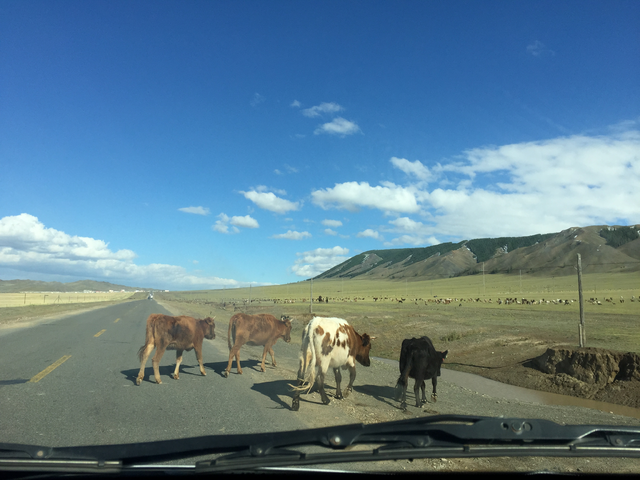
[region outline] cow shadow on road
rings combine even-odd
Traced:
[[[193,366],[183,363],[181,365],[179,370],[180,378],[184,375],[194,375],[201,376],[199,369],[199,365],[197,363]],[[173,374],[175,369],[175,365],[168,365],[162,366],[162,365],[158,367],[162,382],[166,379],[173,380]],[[134,369],[122,370],[121,373],[135,385],[139,371],[139,367]],[[143,382],[155,383],[155,379],[152,365],[145,368]]]
[[[290,394],[292,388],[288,385],[292,382],[289,380],[275,380],[275,381],[256,383],[254,383],[251,389],[260,393],[266,396],[280,407],[275,408],[279,408],[290,409],[290,404],[282,400],[279,396],[286,394]]]
[[[224,372],[228,364],[228,361],[223,361],[221,362],[214,362],[204,363],[205,370],[208,369],[212,370],[219,375],[224,376]],[[246,359],[248,360],[241,360],[241,366],[243,370],[250,369],[260,372],[260,366],[261,362],[258,360]],[[230,371],[230,375],[237,375],[237,371],[235,360]]]
[[[354,385],[353,390],[358,393],[373,398],[378,401],[382,402],[395,408],[400,408],[397,400],[396,402],[396,389],[390,386],[370,385]]]

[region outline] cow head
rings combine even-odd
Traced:
[[[355,357],[358,362],[364,366],[370,366],[370,362],[369,353],[371,346],[371,337],[365,333],[360,337],[361,341],[361,345],[358,345]]]
[[[214,339],[216,338],[215,333],[215,323],[214,321],[215,317],[211,318],[212,317],[208,317],[203,320],[206,324],[204,337],[209,340]]]
[[[292,326],[290,317],[285,315],[281,315],[281,321],[283,322],[285,326],[284,333],[282,337],[283,338],[285,342],[290,343],[291,339],[291,332]]]

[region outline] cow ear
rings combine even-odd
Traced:
[[[447,358],[448,350],[444,351],[446,352],[443,352],[442,358],[445,359]]]
[[[365,333],[362,337],[363,344],[362,342],[363,347],[365,347],[370,344],[370,339],[369,335]]]

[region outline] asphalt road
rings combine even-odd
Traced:
[[[136,353],[144,342],[146,321],[150,313],[170,313],[154,301],[139,300],[15,328],[0,328],[0,442],[61,446],[144,442],[204,435],[280,431],[362,422],[367,423],[438,414],[466,414],[547,419],[562,423],[639,425],[639,420],[631,416],[569,405],[545,405],[526,392],[473,376],[444,369],[438,384],[438,401],[419,408],[413,406],[413,380],[407,393],[408,410],[400,410],[394,398],[394,387],[398,374],[397,363],[373,358],[369,368],[358,365],[353,394],[344,400],[332,400],[329,406],[321,404],[318,392],[301,396],[300,412],[292,412],[289,384],[296,378],[299,345],[280,341],[274,347],[278,366],[274,368],[268,359],[267,372],[258,371],[262,348],[245,346],[240,350],[244,375],[237,375],[235,362],[228,379],[221,376],[229,360],[226,334],[228,318],[216,320],[216,340],[204,340],[203,357],[207,376],[200,375],[194,352],[185,352],[179,381],[171,378],[175,363],[175,352],[167,350],[160,364],[163,385],[153,383],[151,361],[147,362],[144,381],[139,387],[134,383],[140,366]],[[438,461],[429,461],[339,466],[346,469],[444,469]],[[477,464],[457,459],[455,468],[476,468]],[[326,384],[329,396],[335,389],[330,374]],[[528,468],[541,468],[536,462],[524,465]],[[607,468],[611,459],[603,459],[603,468]]]
[[[45,322],[26,328],[0,330],[0,441],[5,442],[59,446],[138,442],[223,433],[245,433],[308,428],[323,425],[315,413],[323,414],[322,405],[310,405],[301,415],[290,411],[289,383],[295,378],[293,366],[297,358],[297,346],[279,341],[275,348],[276,357],[290,368],[283,370],[269,365],[266,374],[259,371],[258,359],[262,347],[244,347],[241,351],[244,375],[236,375],[235,363],[229,378],[220,376],[229,359],[225,328],[217,328],[217,339],[204,341],[203,356],[207,376],[200,375],[194,351],[184,353],[179,381],[170,377],[175,365],[175,351],[167,351],[161,360],[160,369],[163,385],[153,383],[151,357],[147,363],[144,382],[139,386],[134,383],[140,366],[137,356],[138,349],[144,343],[146,320],[150,313],[169,313],[154,301],[142,300],[121,304]],[[353,423],[354,419],[341,412],[332,412],[332,421],[338,423]]]

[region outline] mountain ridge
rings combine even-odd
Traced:
[[[142,290],[147,291],[152,289],[119,285],[114,284],[107,282],[91,280],[83,280],[69,283],[14,279],[15,280],[0,280],[0,293],[42,292],[81,292],[86,290],[95,291],[107,291],[111,290],[118,291],[124,290],[127,291]]]
[[[581,254],[583,273],[640,272],[640,225],[622,226],[599,225],[586,227],[572,227],[556,233],[538,234],[521,237],[505,237],[464,240],[455,244],[450,242],[427,247],[417,247],[368,251],[361,253],[318,275],[313,279],[343,278],[436,279],[483,273],[504,273],[519,272],[537,275],[567,275],[575,273],[577,254]]]

